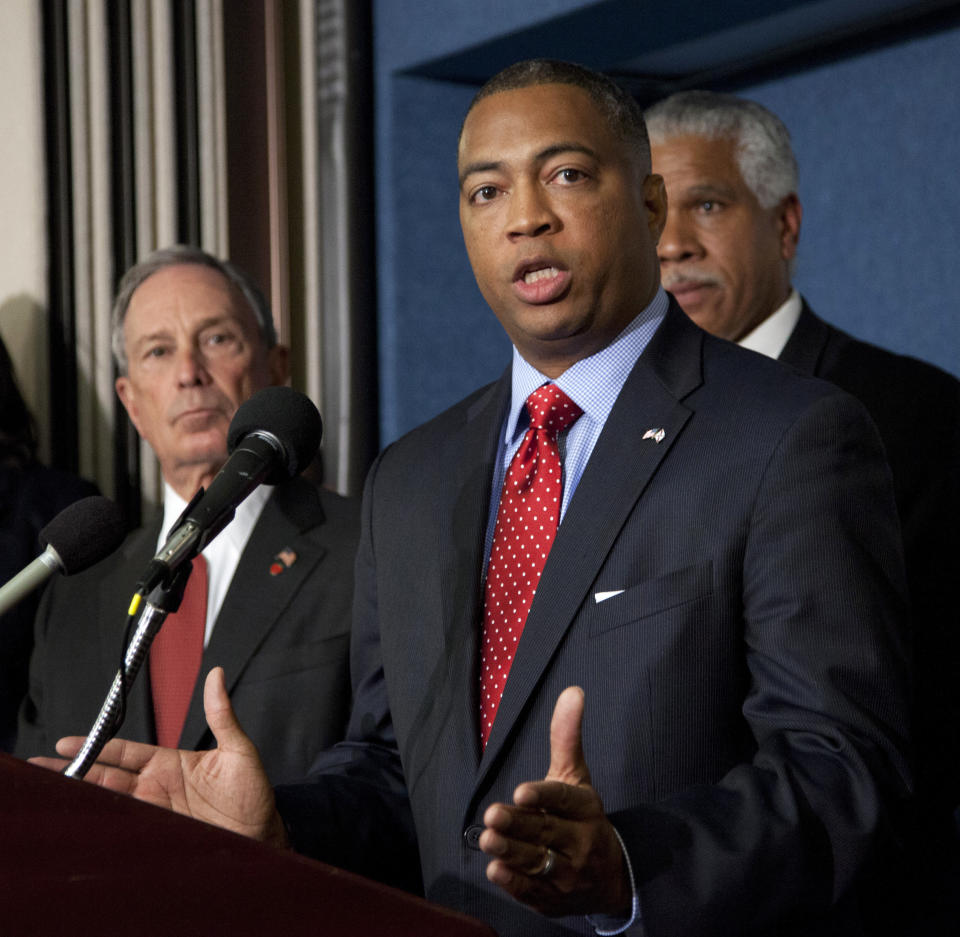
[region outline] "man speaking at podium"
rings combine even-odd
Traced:
[[[604,77],[565,63],[535,61],[512,66],[484,85],[468,112],[459,141],[460,217],[468,253],[481,291],[515,346],[511,366],[499,380],[387,448],[370,471],[364,495],[351,650],[355,700],[347,740],[318,759],[309,784],[270,789],[215,670],[206,684],[206,712],[220,748],[202,755],[110,742],[90,780],[363,873],[394,880],[419,860],[426,897],[483,919],[504,937],[580,934],[708,935],[857,933],[856,881],[907,792],[903,572],[890,478],[877,434],[859,404],[843,392],[700,331],[660,288],[656,244],[667,214],[662,179],[652,174],[644,124],[636,103]],[[82,740],[61,741],[60,754],[73,756]]]
[[[56,580],[45,595],[38,613],[28,695],[21,708],[17,753],[23,757],[50,752],[59,736],[89,731],[119,666],[125,613],[138,579],[199,486],[208,486],[227,458],[227,430],[236,409],[258,389],[284,383],[288,376],[287,348],[278,344],[269,309],[259,289],[236,267],[195,248],[176,247],[155,252],[128,271],[120,284],[113,312],[113,351],[119,369],[116,390],[140,436],[148,442],[158,459],[164,483],[163,515],[130,536],[116,554],[83,574]],[[343,738],[349,711],[349,637],[353,563],[359,528],[355,504],[300,478],[272,487],[260,486],[239,506],[234,519],[196,559],[179,612],[168,617],[152,647],[146,673],[133,685],[122,733],[130,738],[190,749],[206,749],[214,743],[203,716],[201,675],[217,663],[225,667],[230,696],[261,751],[268,774],[276,782],[303,779],[316,753]]]

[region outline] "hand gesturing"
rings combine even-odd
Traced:
[[[283,826],[275,808],[273,792],[255,747],[239,725],[226,692],[223,670],[217,667],[208,674],[204,688],[204,706],[208,724],[217,742],[217,748],[200,752],[175,750],[118,739],[109,741],[84,779],[109,789],[129,794],[139,799],[256,839],[282,845],[286,842]],[[78,753],[85,739],[75,735],[59,740],[56,751],[69,760]],[[67,763],[55,758],[31,758],[33,763],[56,770],[62,769]]]
[[[500,803],[489,806],[483,816],[486,827],[478,842],[482,851],[493,858],[486,869],[488,878],[519,900],[548,915],[605,914],[629,916],[632,893],[619,840],[604,812],[602,802],[592,783],[580,742],[585,693],[578,687],[569,687],[558,697],[550,726],[551,763],[544,781],[523,783],[515,789],[513,806]]]

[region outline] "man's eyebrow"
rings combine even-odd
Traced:
[[[459,175],[459,184],[462,186],[468,176],[476,173],[493,172],[500,170],[503,164],[498,161],[478,162],[466,165]]]
[[[589,147],[575,142],[562,141],[552,145],[538,152],[534,158],[535,162],[540,163],[559,155],[570,152],[583,154],[593,159],[597,159],[597,153]],[[495,172],[503,169],[503,163],[499,161],[483,161],[469,164],[463,168],[459,176],[459,184],[462,186],[468,176],[476,173]]]
[[[160,329],[135,337],[131,344],[136,347],[158,341],[166,341],[172,339],[172,333],[163,329]]]
[[[554,144],[539,152],[536,158],[539,163],[556,156],[569,152],[580,153],[594,159],[598,159],[596,151],[585,145],[574,142],[567,142],[565,141]]]
[[[237,321],[237,317],[227,311],[223,313],[211,313],[195,324],[195,331],[199,332],[209,328],[221,326]],[[174,340],[174,332],[165,328],[159,328],[143,334],[133,340],[133,345],[137,346],[157,341],[169,341]]]
[[[683,194],[690,198],[702,198],[710,196],[732,199],[736,196],[736,192],[732,187],[718,183],[707,182],[692,185],[683,190]]]

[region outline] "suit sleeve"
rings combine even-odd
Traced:
[[[363,500],[361,535],[356,562],[351,661],[354,702],[346,739],[316,759],[306,784],[277,787],[277,805],[295,849],[314,858],[409,891],[422,892],[416,836],[391,717],[381,657],[377,602],[376,563],[371,527],[379,458],[368,475]]]
[[[906,739],[908,682],[902,561],[889,473],[875,430],[853,398],[838,394],[821,397],[787,428],[765,468],[750,515],[743,566],[743,648],[750,684],[741,709],[757,746],[752,760],[734,766],[718,783],[682,791],[659,802],[610,815],[628,847],[637,879],[645,930],[649,937],[763,932],[790,921],[802,928],[802,919],[841,902],[909,792]]]

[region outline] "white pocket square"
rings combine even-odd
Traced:
[[[623,593],[624,589],[617,589],[619,590],[603,591],[595,593],[595,603],[598,604]]]

